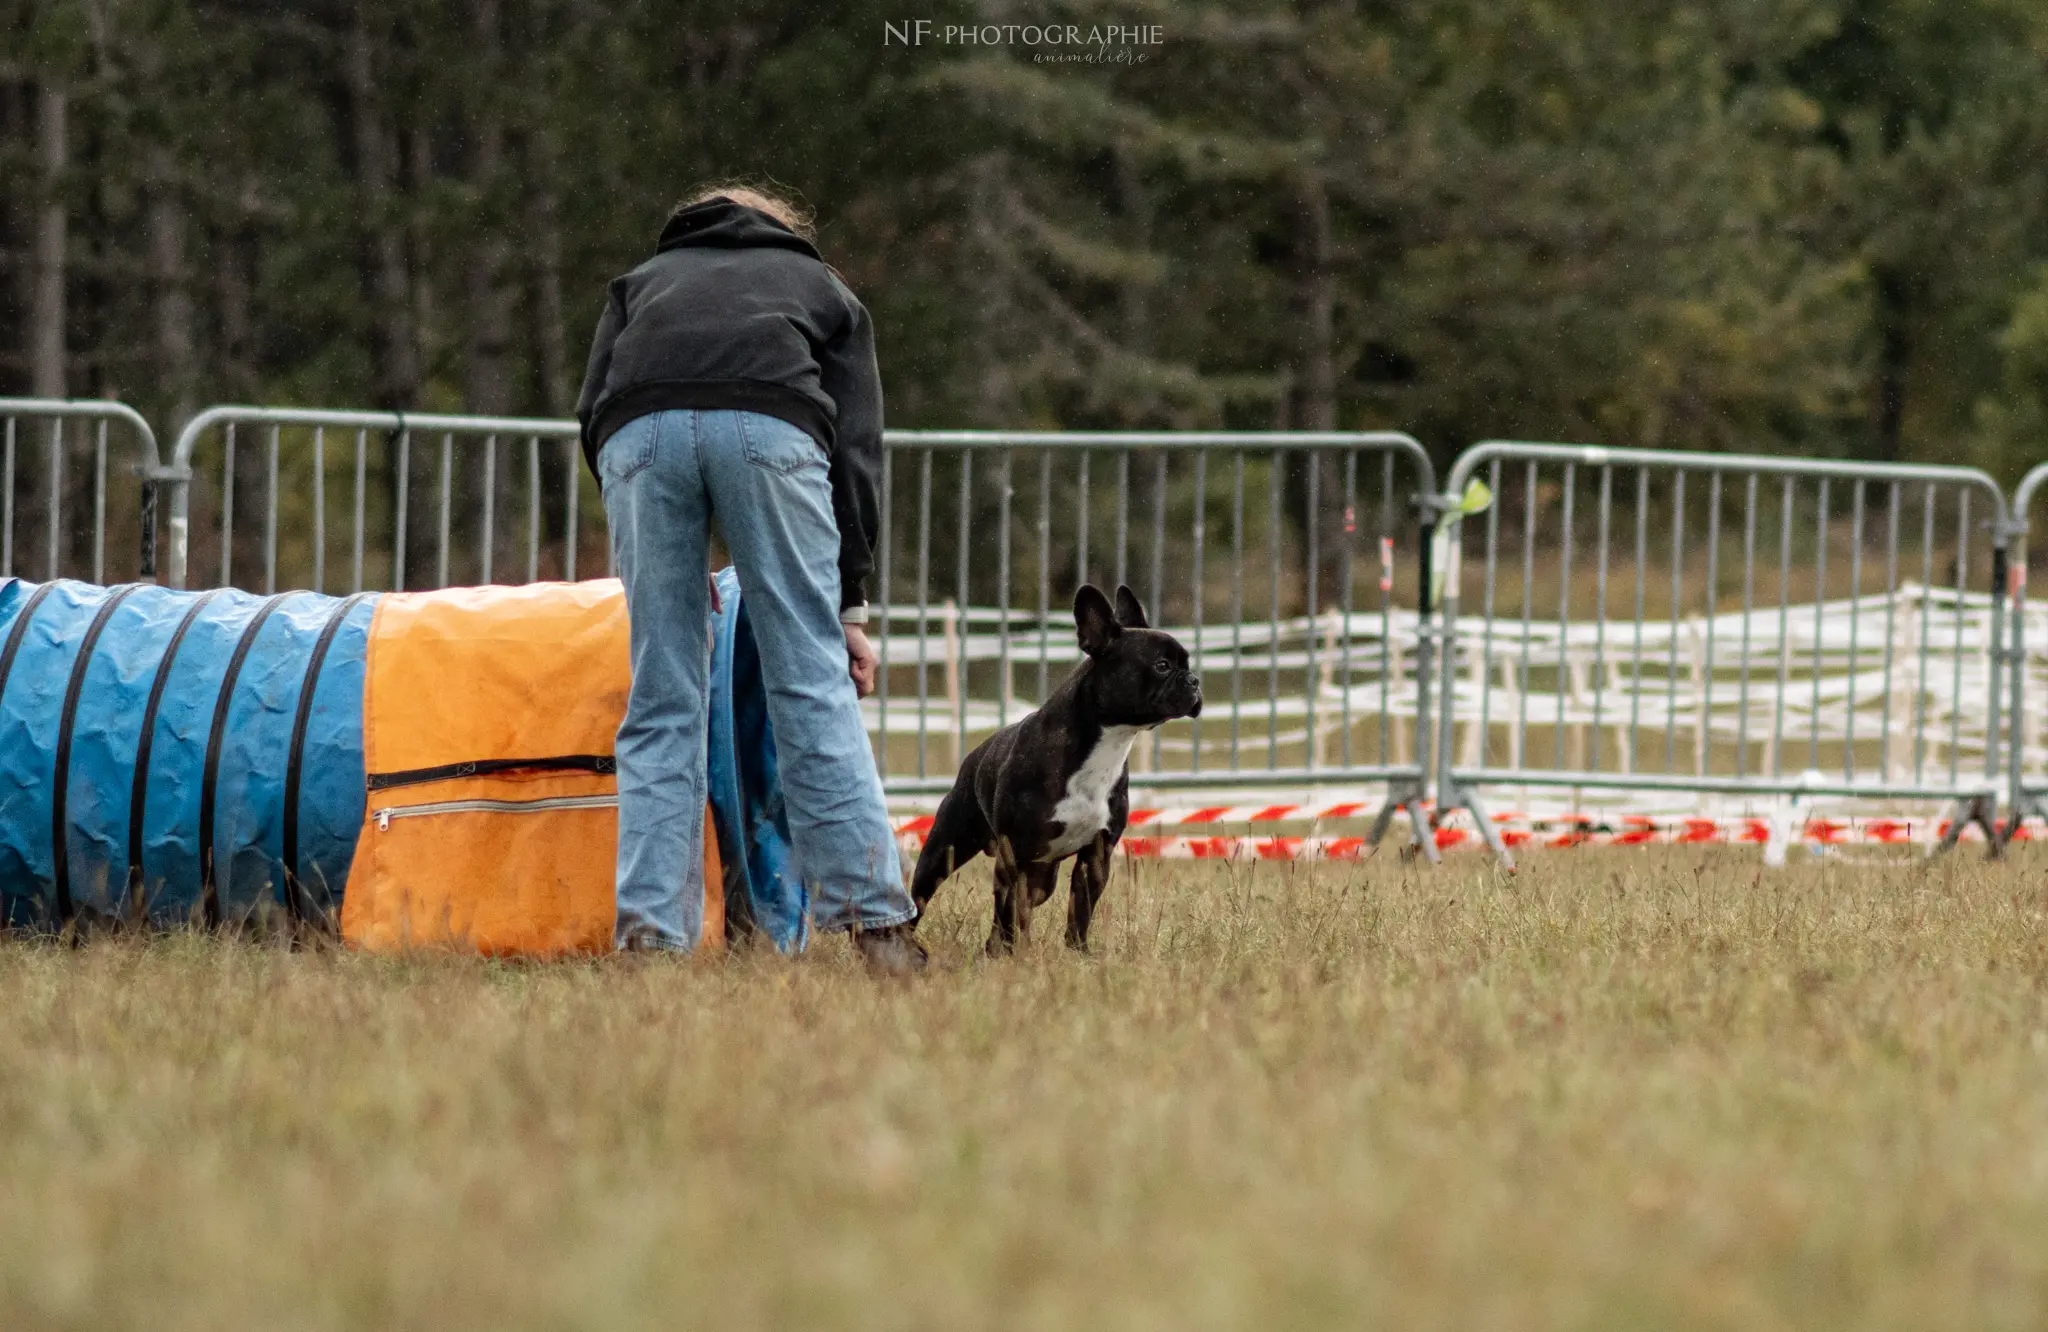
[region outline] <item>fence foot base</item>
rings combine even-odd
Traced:
[[[2028,817],[2036,817],[2048,822],[2048,802],[2044,802],[2040,793],[2032,791],[2021,791],[2015,801],[2006,822],[2000,827],[1996,839],[1997,845],[2001,852],[2014,837],[2020,827]]]
[[[2001,830],[1996,817],[1996,798],[1988,795],[1976,795],[1957,799],[1948,812],[1948,824],[1936,849],[1936,855],[1949,850],[1957,844],[1965,828],[1974,823],[1982,829],[1986,838],[1988,860],[2001,858],[2005,849],[2006,834]],[[2014,824],[2022,814],[2019,809],[2014,810]]]
[[[1488,849],[1502,868],[1512,872],[1516,869],[1515,859],[1502,838],[1498,827],[1487,813],[1476,792],[1472,788],[1460,785],[1451,785],[1439,814],[1447,814],[1454,810],[1463,809],[1471,815]]]
[[[1440,854],[1425,805],[1426,798],[1422,782],[1411,780],[1390,787],[1387,802],[1376,815],[1370,835],[1373,844],[1378,845],[1389,830],[1395,817],[1404,811],[1408,816],[1411,824],[1412,844],[1431,865],[1440,863]]]

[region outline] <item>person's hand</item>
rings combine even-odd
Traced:
[[[849,658],[849,674],[855,683],[858,697],[866,697],[875,692],[879,665],[878,655],[861,625],[842,624]]]

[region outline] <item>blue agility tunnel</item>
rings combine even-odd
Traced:
[[[732,928],[756,930],[784,952],[801,952],[808,940],[808,895],[795,872],[758,649],[748,622],[735,570],[726,567],[715,576],[722,608],[714,628],[709,712],[708,789],[723,870],[728,921]]]
[[[13,928],[47,929],[95,917],[215,925],[282,913],[294,920],[338,920],[361,839],[391,825],[367,807],[371,791],[390,801],[394,784],[366,772],[365,699],[386,593],[338,598],[307,592],[260,596],[229,589],[188,593],[146,585],[35,584],[0,580],[0,919]],[[723,609],[715,626],[709,748],[710,788],[729,926],[757,932],[784,950],[800,950],[806,938],[806,895],[794,878],[757,655],[733,574],[722,572]],[[476,628],[475,652],[490,653],[489,619],[543,599],[616,598],[617,590],[586,584],[403,595],[500,603],[497,610],[441,618]],[[519,754],[463,754],[450,779],[501,771],[511,792],[556,761]],[[502,875],[512,892],[544,891],[514,863],[436,868],[448,874]],[[598,784],[610,791],[608,751],[616,717],[596,727]],[[488,818],[519,801],[467,801],[462,816]],[[429,785],[414,808],[441,810]],[[530,706],[549,706],[542,686]]]
[[[39,584],[0,582],[0,900],[9,925],[50,924],[78,916],[145,917],[159,923],[242,919],[272,903],[290,910],[328,910],[340,899],[363,816],[362,685],[371,600],[300,593],[263,597],[230,590],[190,594],[142,584],[110,588],[71,582]]]

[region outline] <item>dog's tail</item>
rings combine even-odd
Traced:
[[[969,783],[955,786],[942,800],[917,861],[912,880],[912,896],[920,915],[945,879],[987,848],[991,839],[991,832],[972,787]]]

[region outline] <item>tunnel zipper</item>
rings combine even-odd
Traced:
[[[368,790],[375,792],[402,787],[477,776],[493,776],[515,772],[585,772],[608,776],[616,772],[616,760],[612,754],[578,754],[541,757],[520,757],[477,760],[394,772],[370,773],[367,778]]]
[[[378,831],[387,831],[393,819],[442,814],[465,813],[501,813],[516,814],[561,809],[615,808],[619,800],[615,794],[553,797],[522,801],[482,799],[457,800],[384,808],[375,813]]]

